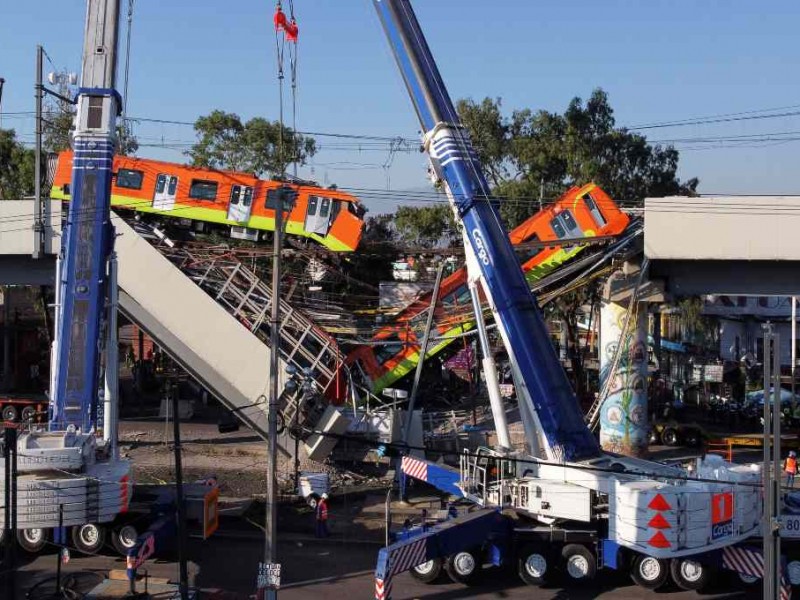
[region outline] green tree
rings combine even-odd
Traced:
[[[21,198],[34,193],[35,168],[34,154],[32,150],[26,148],[17,140],[15,131],[0,129],[0,199],[4,200]]]
[[[400,206],[397,210],[394,217],[394,224],[400,241],[407,244],[431,248],[450,245],[458,239],[457,229],[454,222],[452,212],[448,204],[441,203],[429,206],[418,207],[410,206]]]
[[[514,111],[510,117],[504,116],[500,100],[485,99],[479,104],[471,100],[460,100],[458,110],[471,135],[495,194],[510,199],[501,204],[501,213],[509,227],[515,226],[539,209],[535,199],[541,196],[551,198],[558,195],[571,185],[579,185],[594,181],[619,202],[641,202],[646,196],[693,195],[698,184],[697,178],[682,182],[676,177],[679,155],[676,149],[648,143],[646,137],[616,126],[612,107],[605,92],[597,88],[586,102],[577,97],[572,100],[563,114],[527,109]]]
[[[284,173],[288,165],[296,161],[301,165],[316,152],[315,140],[296,133],[278,122],[256,117],[244,123],[238,115],[215,109],[211,114],[196,119],[194,127],[199,139],[187,153],[195,166],[250,172],[260,176],[266,174],[276,176]]]

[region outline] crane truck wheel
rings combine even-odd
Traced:
[[[106,532],[105,528],[97,524],[91,523],[80,525],[73,527],[72,534],[73,543],[77,550],[84,554],[93,555],[98,553],[103,547],[105,543]]]
[[[444,564],[444,568],[448,576],[453,582],[468,585],[473,585],[479,581],[482,570],[482,561],[480,549],[474,549],[456,553],[447,557]]]
[[[36,416],[36,408],[32,406],[27,406],[22,409],[21,414],[21,418],[23,422],[33,422]]]
[[[441,576],[443,569],[443,560],[440,558],[435,558],[411,568],[409,573],[416,579],[424,583],[433,583]]]
[[[708,566],[689,558],[677,558],[670,561],[670,570],[673,581],[679,588],[689,591],[698,591],[704,588],[710,579],[710,569]]]
[[[523,548],[518,556],[518,573],[520,577],[526,584],[536,586],[544,585],[549,582],[552,575],[552,566],[550,557],[546,549],[537,545],[528,545]]]
[[[677,430],[673,428],[667,428],[662,432],[661,437],[663,443],[667,446],[677,446],[679,442],[679,438]]]
[[[47,530],[40,528],[29,528],[25,529],[17,530],[17,539],[20,546],[27,553],[35,554],[41,551],[45,546],[47,542]]]
[[[562,551],[562,562],[563,571],[571,582],[579,584],[586,583],[595,578],[597,571],[597,559],[593,552],[583,545],[579,544],[567,544]]]
[[[634,582],[641,587],[651,590],[655,590],[663,586],[667,581],[670,574],[669,563],[667,560],[659,559],[639,554],[633,559],[631,570],[631,577]]]
[[[6,405],[2,410],[2,417],[3,421],[10,422],[15,422],[18,417],[18,412],[16,407],[12,405]]]
[[[120,555],[127,556],[128,551],[135,546],[138,535],[136,528],[133,525],[127,524],[114,529],[112,533],[112,544],[114,548]]]

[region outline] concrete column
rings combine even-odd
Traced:
[[[600,412],[600,443],[604,450],[631,456],[641,456],[646,453],[648,445],[647,376],[647,303],[640,303],[637,312],[631,315],[627,339],[620,340],[626,317],[626,307],[611,302],[602,302],[601,307],[600,362],[601,376],[601,387],[609,376],[613,363],[617,347],[622,344],[616,369]]]

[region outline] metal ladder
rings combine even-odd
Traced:
[[[219,248],[193,249],[157,244],[156,248],[168,259],[262,341],[268,345],[270,341],[270,314],[273,297],[271,288],[250,269],[231,253]],[[321,393],[330,396],[334,391],[339,398],[344,395],[336,386],[345,384],[339,374],[343,366],[344,355],[340,351],[335,340],[300,311],[281,299],[280,305],[281,341],[279,349],[283,360],[297,368],[300,373],[305,369],[311,369],[314,384]],[[285,394],[281,411],[286,423],[292,423],[299,406],[294,395]]]

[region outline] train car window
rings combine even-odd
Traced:
[[[377,362],[382,365],[383,364],[394,357],[403,350],[404,346],[397,333],[393,333],[392,335],[382,340],[383,345],[375,346],[375,357]],[[398,343],[391,343],[396,341]]]
[[[244,188],[244,197],[242,203],[245,207],[249,207],[252,202],[253,192],[253,188],[248,186]]]
[[[331,217],[331,223],[335,222],[341,209],[342,201],[338,200],[332,200]]]
[[[607,221],[600,210],[597,203],[594,199],[590,194],[586,194],[583,198],[584,202],[592,217],[598,227],[602,227],[606,225]]]
[[[156,193],[161,194],[164,192],[166,185],[166,175],[159,174],[157,178],[156,187]]]
[[[169,181],[168,190],[168,195],[173,196],[175,196],[176,192],[177,185],[178,179],[176,176],[171,176]]]
[[[569,229],[573,229],[577,228],[577,224],[574,218],[569,210],[565,210],[561,215],[564,222],[568,230]]]
[[[116,181],[116,186],[120,188],[139,190],[142,188],[143,178],[143,172],[138,170],[126,169],[118,169]]]
[[[564,227],[561,222],[560,215],[558,215],[551,220],[550,224],[556,235],[558,239],[563,239],[567,236],[566,231]]]
[[[307,211],[307,216],[315,216],[317,211],[317,207],[320,199],[316,196],[309,196],[308,206]]]
[[[239,202],[239,195],[241,190],[241,186],[234,185],[231,192],[230,199],[230,204],[237,205]]]
[[[330,206],[331,200],[328,198],[322,198],[321,203],[319,216],[323,218],[328,217],[330,210]]]
[[[354,202],[347,202],[348,210],[359,219],[362,219],[366,211],[366,210],[360,203]]]
[[[215,201],[217,196],[218,183],[213,181],[193,179],[190,186],[189,194],[189,198],[208,201]]]

